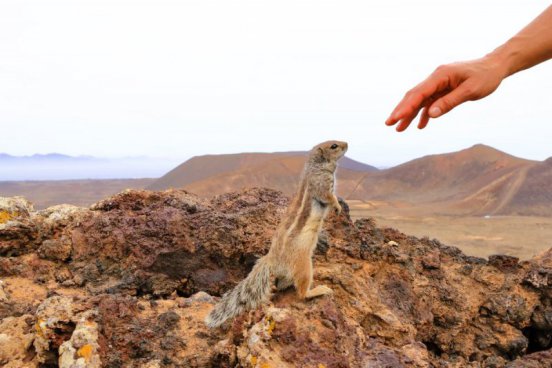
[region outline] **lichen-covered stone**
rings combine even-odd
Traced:
[[[35,331],[34,347],[36,352],[38,361],[42,363],[50,362],[52,356],[51,352],[57,353],[60,346],[66,341],[70,339],[75,328],[75,321],[76,317],[74,311],[75,307],[71,298],[60,296],[52,296],[41,303],[36,312],[36,322],[34,327]]]
[[[78,223],[85,216],[89,213],[89,210],[85,208],[66,204],[61,204],[44,209],[33,214],[33,218],[38,221],[40,221],[46,226],[50,228],[60,227],[69,225],[71,223]]]
[[[35,240],[37,236],[37,230],[30,218],[33,208],[32,203],[21,197],[14,197],[8,198],[4,197],[0,197],[0,257],[5,256],[16,256],[26,252],[35,248]]]
[[[61,344],[59,348],[59,368],[101,368],[101,360],[99,355],[98,332],[98,324],[92,320],[94,312],[88,312],[82,314],[69,340]]]
[[[0,197],[0,224],[5,224],[6,222],[16,220],[14,219],[29,217],[34,210],[32,203],[22,197]]]

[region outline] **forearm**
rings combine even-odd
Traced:
[[[486,57],[499,65],[505,78],[520,71],[526,69],[552,58],[552,6],[549,6],[545,11],[517,34],[501,46],[489,54]]]

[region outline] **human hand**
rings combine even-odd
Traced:
[[[421,110],[423,110],[418,125],[419,130],[425,128],[431,118],[436,118],[448,112],[463,102],[480,99],[495,91],[507,74],[503,63],[498,59],[489,55],[483,58],[471,61],[450,64],[438,67],[428,78],[406,93],[403,98],[386,121],[386,125],[391,126],[399,123],[395,129],[400,132],[405,131]]]

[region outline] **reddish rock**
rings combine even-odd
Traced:
[[[518,266],[519,258],[511,256],[503,255],[491,255],[488,260],[489,264],[494,266],[501,270],[506,271],[515,269]]]
[[[333,295],[307,301],[298,300],[292,289],[276,294],[271,303],[236,318],[227,330],[207,330],[202,321],[218,297],[247,275],[255,261],[268,251],[272,234],[289,201],[278,192],[259,188],[226,194],[205,200],[181,190],[161,192],[127,191],[102,201],[88,209],[61,207],[21,215],[15,227],[0,228],[0,277],[27,280],[20,290],[14,289],[0,301],[1,318],[33,315],[46,297],[69,299],[76,316],[86,311],[98,330],[97,352],[104,367],[251,367],[532,367],[537,360],[549,365],[552,327],[552,253],[548,252],[530,261],[522,262],[503,256],[490,257],[489,261],[464,255],[458,249],[427,238],[419,239],[392,229],[378,228],[372,218],[351,222],[346,205],[341,215],[328,218],[315,255],[315,284],[323,283],[335,290]],[[36,352],[29,351],[29,362],[48,354],[44,361],[56,360],[56,349],[65,344],[67,353],[79,348],[68,321],[60,327],[53,321],[47,339]],[[24,297],[29,282],[44,291],[33,299]],[[45,308],[34,319],[44,320]]]

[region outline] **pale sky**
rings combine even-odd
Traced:
[[[208,1],[115,0],[99,1],[48,1],[0,0],[0,151],[15,155],[55,152],[105,157],[138,156],[168,157],[184,160],[194,155],[254,151],[305,150],[325,139],[348,140],[350,157],[378,166],[394,165],[422,155],[453,151],[481,142],[521,157],[542,160],[552,155],[552,61],[507,79],[495,94],[483,100],[466,104],[421,131],[414,128],[400,135],[383,123],[404,92],[426,77],[439,64],[481,57],[508,39],[549,5],[549,1],[506,0],[419,1],[405,0],[383,1],[350,0]]]

